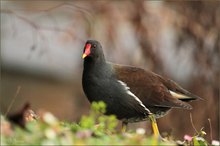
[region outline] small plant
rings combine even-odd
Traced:
[[[184,136],[184,140],[186,141],[182,142],[186,144],[186,145],[201,146],[207,146],[209,145],[207,141],[206,141],[204,137],[206,134],[206,132],[202,129],[198,132],[197,133],[197,134],[193,136],[187,135]]]
[[[106,105],[102,102],[98,102],[96,103],[92,103],[91,108],[89,115],[82,117],[79,123],[74,123],[60,121],[52,114],[48,112],[43,113],[38,119],[33,121],[27,122],[24,129],[10,123],[5,117],[1,116],[1,145],[64,145],[112,145],[116,144],[123,145],[177,145],[177,143],[173,141],[169,141],[165,142],[160,140],[158,140],[153,137],[146,137],[144,129],[137,129],[137,131],[126,133],[121,133],[121,130],[117,131],[116,128],[118,124],[118,121],[114,115],[107,116],[103,114],[106,112]],[[204,146],[208,144],[204,137],[205,132],[202,129],[198,134],[192,137],[189,136],[191,139],[187,141],[185,138],[183,145],[199,145]]]
[[[101,136],[108,133],[115,133],[115,129],[118,124],[118,122],[115,116],[113,115],[108,116],[104,115],[103,115],[106,111],[106,106],[104,102],[93,102],[91,107],[91,111],[89,115],[87,116],[83,116],[80,121],[79,124],[80,127],[84,129],[89,129],[93,131],[96,136]]]

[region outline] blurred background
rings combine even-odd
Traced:
[[[22,108],[25,102],[30,102],[33,110],[44,109],[50,111],[61,120],[74,121],[79,121],[80,117],[89,112],[90,105],[82,90],[81,82],[83,66],[83,59],[81,58],[84,45],[87,39],[94,39],[100,41],[103,46],[105,55],[108,61],[117,63],[137,66],[146,69],[151,70],[163,76],[168,77],[177,82],[186,89],[205,99],[192,102],[194,109],[190,111],[186,111],[178,109],[174,109],[166,116],[158,120],[160,131],[173,135],[177,138],[181,138],[186,134],[193,135],[195,132],[190,121],[190,112],[192,115],[192,119],[196,129],[199,130],[203,127],[207,134],[207,139],[211,139],[209,119],[211,120],[212,134],[212,139],[219,139],[219,106],[220,32],[220,2],[216,1],[188,2],[190,1],[174,2],[152,1],[76,1],[69,2],[54,1],[17,1],[1,1],[1,114],[12,113]],[[146,127],[145,121],[140,123],[130,124],[128,128]],[[148,121],[147,131],[150,133],[151,129]]]

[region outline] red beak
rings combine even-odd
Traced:
[[[86,44],[84,53],[83,53],[82,57],[83,59],[90,54],[91,50],[91,44]]]

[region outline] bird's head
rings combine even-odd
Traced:
[[[96,59],[104,57],[101,44],[97,41],[95,40],[88,40],[85,45],[82,57],[84,59],[89,58]]]

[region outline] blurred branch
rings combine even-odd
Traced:
[[[25,17],[18,14],[12,10],[6,9],[1,9],[2,14],[3,13],[6,13],[16,16],[16,17],[30,25],[31,27],[37,30],[44,30],[53,31],[65,33],[69,35],[73,38],[75,38],[75,35],[71,32],[67,31],[64,29],[63,29],[56,27],[45,27],[45,26],[43,27],[39,25]]]
[[[195,127],[194,122],[193,124],[192,113],[190,113],[190,121],[193,128],[196,133],[199,134],[199,133]]]
[[[43,12],[47,13],[52,11],[55,10],[62,8],[68,9],[74,12],[77,11],[78,11],[84,15],[81,15],[84,20],[89,24],[89,30],[87,31],[91,32],[92,26],[91,19],[92,21],[93,17],[90,11],[84,7],[77,6],[76,4],[64,2],[59,4],[58,4],[54,6],[44,9],[38,10],[34,9],[36,10],[30,9],[32,10],[26,9],[13,9],[15,10],[7,9],[1,9],[1,13],[6,13],[11,14],[22,20],[34,28],[34,29],[39,30],[39,29],[44,30],[60,32],[68,34],[68,35],[74,39],[76,38],[75,34],[65,29],[63,29],[56,27],[43,27],[38,25],[34,22],[30,20],[23,16],[17,14],[18,11],[32,11]]]
[[[212,129],[211,119],[210,118],[208,119],[210,131],[210,136],[211,142],[213,139],[212,132],[213,134]]]
[[[10,105],[9,105],[5,114],[5,116],[6,118],[8,114],[11,109],[13,104],[14,104],[15,100],[17,97],[20,91],[21,87],[22,86],[18,86],[15,94],[11,102],[10,101]]]

